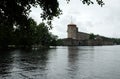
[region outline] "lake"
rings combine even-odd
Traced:
[[[60,46],[55,48],[54,47],[48,50],[21,50],[19,49],[7,51],[0,51],[0,79],[120,79],[120,46],[118,45],[114,46],[84,46],[68,47],[64,47]]]

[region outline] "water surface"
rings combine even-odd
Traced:
[[[80,46],[76,47],[57,47],[52,49],[46,50],[31,50],[27,51],[23,50],[18,50],[20,49],[9,51],[0,51],[0,79],[120,79],[120,46]]]

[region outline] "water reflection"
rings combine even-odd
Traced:
[[[79,68],[78,65],[79,67],[78,62],[79,58],[78,60],[79,54],[79,48],[77,47],[68,47],[68,75],[70,78],[68,79],[78,79],[76,78],[78,73]]]
[[[68,75],[70,75],[70,79],[93,79],[93,74],[92,69],[93,65],[92,67],[94,60],[93,62],[94,58],[94,47],[68,47],[68,58],[69,64],[68,62],[69,68],[68,66],[69,70],[67,71],[69,71]]]
[[[78,47],[68,47],[68,59],[69,57],[68,61],[70,62],[70,66],[75,64],[78,59],[79,55],[78,57],[79,53],[78,55],[79,49]]]

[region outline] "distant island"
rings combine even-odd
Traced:
[[[76,24],[71,24],[73,23],[69,24],[68,23],[67,30],[67,38],[61,39],[62,43],[61,45],[66,46],[92,46],[107,45],[113,45],[120,44],[120,39],[114,38],[110,38],[98,35],[94,35],[93,33],[89,34],[88,33],[80,32],[79,33],[78,28]]]

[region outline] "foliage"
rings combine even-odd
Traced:
[[[36,38],[35,36],[36,41],[35,42],[36,44],[45,45],[45,46],[50,44],[49,43],[49,42],[51,38],[49,32],[48,27],[43,23],[39,24],[36,28],[35,34]]]
[[[94,4],[94,1],[92,0],[79,0],[82,1],[83,4],[88,4],[86,5]],[[103,0],[96,0],[97,4],[101,6],[103,6],[105,3],[104,4]],[[70,0],[66,0],[69,4],[69,1],[72,1]]]
[[[114,44],[119,45],[120,45],[120,38],[114,38],[110,39],[113,40]]]
[[[59,46],[63,45],[63,40],[61,39],[57,39],[56,45],[57,44]]]
[[[92,32],[89,36],[89,39],[94,40],[95,38],[95,36]]]
[[[15,24],[17,24],[22,25],[24,22],[24,25],[27,21],[28,23],[28,16],[30,12],[31,7],[34,6],[32,7],[37,7],[39,5],[43,11],[41,15],[42,18],[45,19],[52,20],[54,16],[55,17],[59,15],[60,15],[61,11],[59,7],[59,4],[57,0],[1,0],[0,3],[0,20],[4,19],[8,21],[14,25]]]
[[[47,47],[51,45],[58,45],[56,44],[57,38],[58,37],[50,33],[48,28],[46,24],[45,26],[45,23],[40,23],[38,26],[36,23],[32,18],[29,18],[29,26],[19,26],[19,25],[14,27],[14,29],[9,29],[9,25],[5,24],[7,25],[3,25],[4,27],[0,27],[0,48],[6,48],[10,45],[14,45],[15,47],[19,47],[30,48],[34,45],[45,46]],[[2,22],[1,25],[2,26]]]
[[[37,25],[35,21],[31,18],[29,20],[29,26],[16,26],[14,33],[14,36],[15,40],[14,38],[15,44],[15,45],[22,46],[30,46],[34,44],[34,39],[35,29]]]
[[[8,28],[11,27],[12,27],[9,22],[4,21],[4,23],[1,22],[0,25],[0,48],[2,46],[3,47],[7,47],[8,45],[9,44],[10,44],[12,39],[14,38],[12,38],[13,32],[13,28]]]
[[[88,5],[93,4],[95,3],[91,0],[82,0],[83,4],[87,4]],[[105,3],[101,0],[96,0],[96,1],[98,4],[99,5],[103,6]]]

